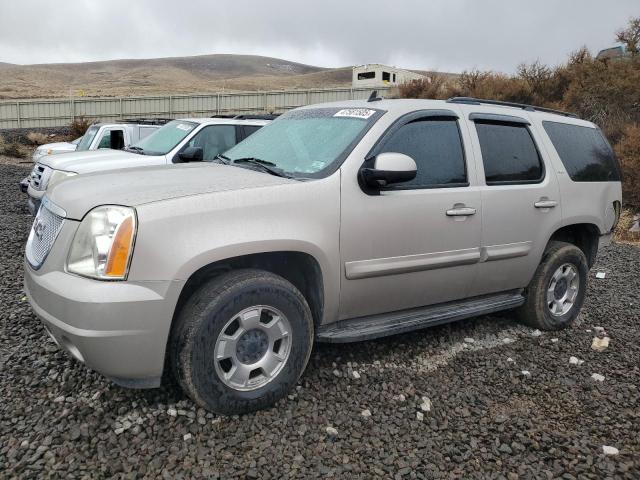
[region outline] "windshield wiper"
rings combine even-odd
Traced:
[[[231,159],[225,155],[223,154],[219,154],[214,158],[214,162],[215,160],[219,161],[219,162],[227,165],[231,163]]]
[[[144,149],[140,147],[136,146],[129,146],[125,148],[125,150],[135,152],[133,153],[143,154],[144,156]]]
[[[261,168],[265,172],[275,176],[286,178],[293,178],[292,176],[286,173],[280,168],[273,168],[277,165],[272,162],[253,157],[246,157],[232,160],[230,164],[247,164]]]

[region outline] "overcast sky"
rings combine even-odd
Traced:
[[[632,16],[640,16],[640,0],[384,0],[270,0],[57,0],[0,0],[0,61],[20,64],[88,61],[124,58],[148,58],[218,53],[257,54],[328,67],[378,62],[413,68],[457,72],[473,68],[513,72],[519,63],[539,60],[553,65],[564,61],[568,53],[584,45],[594,52],[614,44],[614,33]]]

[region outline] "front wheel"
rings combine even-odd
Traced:
[[[535,328],[547,330],[556,330],[565,328],[573,322],[581,310],[584,300],[586,290],[588,271],[587,261],[584,252],[574,245],[564,242],[554,241],[549,244],[543,258],[526,290],[526,302],[519,310],[519,316],[523,322]]]
[[[185,392],[200,406],[220,414],[240,414],[268,407],[284,396],[295,384],[306,367],[311,351],[313,336],[313,322],[308,304],[300,292],[289,282],[279,276],[259,270],[239,270],[223,274],[203,286],[191,296],[179,313],[170,344],[171,363],[175,375]]]

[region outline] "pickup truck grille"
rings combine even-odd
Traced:
[[[41,191],[46,190],[46,188],[51,171],[51,168],[36,163],[30,175],[30,179],[29,179],[31,186],[34,190]]]
[[[55,241],[65,219],[48,209],[44,202],[38,212],[29,235],[26,246],[26,257],[31,266],[37,269],[43,264]]]

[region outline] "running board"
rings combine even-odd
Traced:
[[[412,309],[345,320],[322,326],[317,330],[316,340],[320,342],[339,343],[345,343],[363,341],[391,335],[395,335],[476,316],[488,314],[521,306],[525,301],[521,290],[517,290],[493,295],[475,297],[468,299]]]

